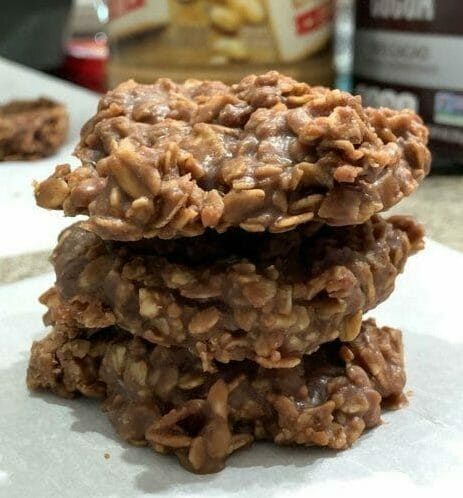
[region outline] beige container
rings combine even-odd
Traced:
[[[110,18],[108,29],[111,53],[108,70],[110,87],[131,77],[140,82],[151,82],[160,77],[168,77],[178,80],[194,77],[201,79],[218,79],[232,83],[250,73],[259,73],[271,69],[276,69],[300,80],[315,84],[331,85],[333,81],[333,72],[330,42],[332,29],[332,2],[328,0],[109,0]]]

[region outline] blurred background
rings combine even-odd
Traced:
[[[0,209],[7,213],[1,231],[16,234],[0,251],[0,284],[49,270],[46,256],[53,245],[58,231],[66,222],[34,207],[30,185],[33,178],[41,178],[60,162],[68,162],[81,125],[94,113],[99,94],[128,78],[149,82],[164,76],[179,80],[191,77],[237,81],[246,74],[275,69],[312,84],[334,86],[360,94],[368,105],[412,108],[421,114],[430,127],[434,160],[433,174],[415,195],[401,203],[394,211],[415,214],[426,224],[430,236],[454,249],[463,250],[463,64],[463,23],[463,2],[455,0],[356,0],[33,0],[3,0],[0,21],[0,80],[2,100],[53,97],[67,105],[71,121],[68,141],[55,157],[33,162],[0,162]],[[37,224],[30,231],[18,230],[21,219],[30,220],[32,215]]]

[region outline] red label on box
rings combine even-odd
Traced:
[[[146,0],[109,0],[109,13],[110,19],[114,19],[121,16],[126,13],[144,6]]]
[[[327,23],[331,20],[331,9],[329,5],[323,5],[312,9],[298,13],[295,18],[296,31],[298,35],[303,35],[315,30],[316,30]]]

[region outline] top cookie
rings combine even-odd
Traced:
[[[363,108],[360,98],[341,91],[307,85],[273,71],[259,76],[249,75],[236,85],[228,86],[220,82],[189,80],[180,85],[164,78],[149,86],[127,81],[101,98],[97,114],[84,125],[75,153],[83,164],[72,172],[68,165],[59,165],[52,176],[35,186],[37,203],[44,208],[61,209],[68,215],[83,213],[90,216],[85,226],[106,240],[135,240],[157,236],[161,238],[200,235],[210,226],[221,232],[232,226],[251,231],[284,232],[306,222],[320,222],[332,225],[347,225],[363,223],[373,215],[394,205],[403,197],[412,193],[429,171],[431,158],[427,145],[428,133],[421,119],[413,111]]]

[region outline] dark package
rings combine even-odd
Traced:
[[[354,78],[354,91],[362,96],[366,105],[399,108],[408,107],[421,114],[430,130],[431,144],[434,160],[434,171],[463,173],[463,48],[463,3],[459,0],[357,0],[356,5],[356,24]]]

